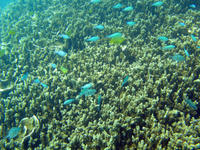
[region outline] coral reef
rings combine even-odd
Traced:
[[[72,1],[66,0],[20,0],[15,3],[11,3],[1,14],[0,36],[2,48],[7,53],[0,56],[0,92],[1,96],[0,105],[0,119],[1,149],[48,149],[52,150],[75,149],[155,149],[199,149],[200,115],[199,103],[200,99],[200,81],[199,77],[200,69],[199,50],[200,18],[200,14],[198,9],[186,7],[192,3],[188,0],[179,2],[172,0],[166,1],[158,7],[152,7],[155,1],[124,1],[122,7],[117,9],[112,8],[119,2],[111,1],[102,1],[95,3],[77,0]],[[19,135],[12,139],[4,139],[10,129],[17,126],[21,128]],[[88,83],[92,83],[95,92],[86,96],[86,94],[78,95],[84,90],[80,88]],[[110,39],[106,37],[115,33],[123,33],[123,38]],[[177,53],[185,58],[181,61],[175,61],[171,58]],[[88,37],[99,36],[98,41],[87,42]],[[99,24],[103,25],[105,29],[97,30],[93,27]],[[190,99],[190,104],[197,106],[193,110],[184,100]],[[125,23],[131,19],[135,22],[134,26],[129,26]],[[72,103],[63,104],[66,99],[77,99]],[[173,45],[173,49],[167,50],[161,49],[168,45]],[[169,38],[164,42],[158,40],[161,36]],[[65,52],[62,58],[54,52]],[[124,7],[132,7],[131,11],[123,11]],[[190,55],[186,56],[183,48],[186,47]],[[22,75],[28,73],[26,80],[21,80]],[[63,34],[71,37],[66,39],[58,36]],[[192,40],[191,35],[195,36],[197,41]],[[53,69],[49,64],[55,64]],[[194,3],[199,6],[199,2]]]

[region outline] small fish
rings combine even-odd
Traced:
[[[168,41],[168,38],[164,36],[160,36],[159,38],[158,36],[158,40],[165,42]]]
[[[62,57],[66,56],[67,53],[61,50],[59,51],[55,51],[54,53]]]
[[[96,92],[96,90],[94,89],[85,89],[81,90],[81,91],[79,95],[80,96],[84,95],[87,96],[91,96],[95,94]]]
[[[186,99],[185,101],[192,109],[197,110],[197,108],[196,104],[191,101],[190,99]]]
[[[187,57],[188,56],[189,57],[190,56],[188,52],[185,48],[184,46],[184,51]]]
[[[102,25],[98,25],[93,28],[96,29],[103,30],[104,28],[104,26]]]
[[[197,40],[196,38],[192,33],[191,37],[194,42],[198,41]]]
[[[117,33],[114,33],[105,37],[109,38],[115,38],[123,36],[121,35],[123,34],[119,32],[115,32]]]
[[[121,87],[123,87],[128,81],[129,76],[126,76],[124,79],[122,84]]]
[[[52,63],[51,66],[54,70],[57,66],[56,64]]]
[[[43,86],[41,87],[47,88],[48,86],[46,84],[42,83],[39,83]]]
[[[21,80],[27,80],[28,76],[28,72],[27,72],[22,76]]]
[[[125,23],[130,26],[133,26],[137,23],[133,21],[129,21]]]
[[[101,0],[91,0],[90,2],[94,4],[97,3],[101,2],[99,1]]]
[[[190,4],[189,7],[192,8],[196,8],[196,5],[194,4]]]
[[[98,98],[97,102],[98,106],[98,111],[102,110],[101,109],[101,106],[102,102],[101,95],[99,95]]]
[[[133,9],[133,7],[131,6],[127,7],[126,7],[121,11],[129,12],[127,11],[132,11]]]
[[[158,1],[154,3],[153,2],[152,6],[158,7],[164,4],[163,3],[162,1]]]
[[[185,26],[185,23],[181,22],[179,22],[180,27],[181,26]]]
[[[114,9],[118,9],[122,7],[122,4],[119,3],[113,6]]]
[[[20,127],[12,127],[9,131],[7,136],[5,138],[13,139],[13,138],[17,137],[21,129]]]
[[[86,40],[86,41],[90,42],[94,42],[100,39],[98,36],[93,36],[95,37],[92,37]]]
[[[66,101],[62,104],[64,105],[68,105],[76,101],[75,99],[67,99],[69,100],[64,100]]]
[[[172,59],[175,61],[180,62],[185,60],[185,59],[182,55],[178,54],[174,54],[176,55],[172,56]]]
[[[87,83],[89,84],[85,84],[85,85],[80,88],[82,89],[88,89],[92,87],[93,85],[93,83]]]
[[[200,46],[197,46],[197,48],[200,48]]]
[[[40,83],[40,80],[39,79],[35,79],[33,82],[34,83],[38,83],[36,84]]]
[[[58,36],[64,39],[70,39],[70,37],[69,36],[64,34],[61,34]]]
[[[173,45],[168,45],[166,46],[165,46],[161,49],[166,50],[170,50],[176,47]]]

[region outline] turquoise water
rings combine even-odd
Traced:
[[[200,90],[199,86],[200,66],[199,56],[200,52],[200,1],[168,0],[163,1],[145,0],[128,0],[124,1],[98,0],[18,0],[13,3],[9,1],[1,1],[0,32],[0,149],[19,149],[86,150],[94,150],[171,149],[198,149],[200,139],[199,134],[200,128]]]

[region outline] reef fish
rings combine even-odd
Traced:
[[[109,38],[115,38],[123,36],[121,35],[123,34],[119,32],[115,32],[117,33],[114,33],[105,37]]]
[[[38,79],[34,79],[34,81],[33,82],[38,84],[39,82],[40,84],[40,80]]]
[[[62,104],[67,105],[68,105],[76,101],[74,100],[76,99],[67,99],[69,100],[64,100],[66,101]]]
[[[175,54],[173,57],[172,55],[172,59],[178,62],[180,62],[185,60],[184,56],[183,56],[179,54]]]
[[[121,87],[123,87],[128,81],[129,76],[126,76],[123,81]]]
[[[59,51],[55,51],[54,53],[62,57],[66,56],[67,53],[61,50]]]
[[[170,50],[176,47],[174,46],[176,45],[169,45],[165,46],[161,49],[166,50]]]
[[[158,1],[154,3],[153,2],[152,6],[158,7],[164,4],[163,3],[162,1]]]
[[[40,85],[41,83],[42,87],[46,88],[49,87],[45,84],[41,82]]]
[[[129,12],[127,11],[132,11],[133,9],[133,7],[131,6],[127,7],[126,7],[121,11]]]
[[[191,37],[194,42],[198,41],[197,40],[196,38],[192,33]]]
[[[98,98],[97,102],[98,106],[98,111],[102,110],[101,109],[101,106],[102,102],[101,95],[99,95]]]
[[[91,0],[90,2],[94,4],[97,3],[101,2],[99,1],[101,0]]]
[[[168,38],[164,36],[160,36],[159,35],[158,40],[165,42],[168,41]]]
[[[196,8],[196,5],[194,4],[190,4],[189,7],[192,8]]]
[[[187,57],[188,56],[189,57],[190,56],[188,52],[185,48],[184,46],[184,51]]]
[[[192,109],[197,110],[197,108],[196,104],[193,103],[190,99],[186,99],[185,101]]]
[[[95,94],[96,92],[96,90],[94,89],[82,89],[79,95],[82,96],[83,95],[87,96],[91,96]]]
[[[9,131],[7,136],[5,138],[13,139],[13,138],[17,137],[21,129],[20,127],[12,127]]]
[[[54,70],[57,66],[56,64],[52,63],[51,66]]]
[[[136,24],[137,23],[133,21],[129,21],[125,23],[129,26],[132,26]]]
[[[27,72],[22,76],[21,80],[27,80],[28,76],[28,72]]]
[[[90,42],[94,42],[100,39],[98,36],[93,36],[95,37],[92,37],[86,40],[86,41]]]
[[[122,7],[122,4],[119,3],[113,6],[114,9],[118,9]]]
[[[70,37],[69,36],[64,34],[61,34],[58,36],[64,39],[70,39]]]
[[[97,25],[93,28],[96,29],[103,30],[104,28],[104,26],[102,25]]]
[[[180,27],[181,26],[185,26],[185,23],[181,22],[179,22]]]
[[[85,84],[85,85],[80,88],[82,89],[88,89],[92,87],[93,85],[93,83],[87,83],[89,84]]]

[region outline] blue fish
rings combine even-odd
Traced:
[[[197,46],[197,48],[200,48],[200,46]]]
[[[33,82],[34,83],[38,83],[36,84],[40,83],[40,80],[39,79],[35,79]]]
[[[27,72],[22,76],[21,80],[27,80],[28,76],[28,72]]]
[[[65,100],[64,104],[63,102],[64,105],[68,105],[76,101],[75,99],[67,99],[69,100]]]
[[[162,1],[158,1],[154,3],[153,2],[152,6],[158,7],[164,4],[163,3]]]
[[[20,127],[12,127],[9,131],[7,136],[5,138],[13,139],[13,138],[17,137],[21,129]]]
[[[173,45],[168,45],[166,46],[165,46],[161,49],[166,50],[170,50],[176,47]]]
[[[52,62],[51,67],[55,69],[57,66],[57,65],[53,63]]]
[[[40,85],[41,83],[42,87],[46,88],[49,87],[45,84],[41,82]]]
[[[119,32],[115,32],[117,33],[114,33],[105,37],[109,38],[115,38],[123,36],[121,35],[123,34]]]
[[[187,57],[188,56],[189,57],[190,56],[188,52],[185,48],[184,46],[184,51]]]
[[[185,59],[182,55],[178,54],[174,54],[176,55],[172,56],[172,59],[178,62],[184,61]]]
[[[91,96],[95,94],[96,92],[96,90],[94,89],[82,89],[79,95],[79,96],[83,96],[83,95],[87,96]]]
[[[158,40],[165,42],[168,41],[168,38],[164,36],[160,36],[159,38],[158,36]]]
[[[113,6],[114,9],[118,9],[122,7],[122,4],[119,3]]]
[[[101,109],[101,106],[102,102],[101,95],[99,95],[98,98],[97,102],[98,106],[98,111],[102,110]]]
[[[67,53],[61,50],[59,51],[55,51],[54,53],[62,57],[66,56]]]
[[[192,33],[191,37],[194,42],[198,41],[197,40],[196,38]]]
[[[181,22],[179,22],[180,27],[181,26],[185,26],[185,23]]]
[[[197,108],[196,104],[191,101],[190,99],[186,99],[185,101],[192,109],[197,110]]]
[[[131,6],[127,7],[126,7],[121,11],[129,12],[127,11],[132,11],[133,9],[133,7]]]
[[[64,39],[70,39],[70,37],[69,36],[64,34],[61,34],[58,36]]]
[[[133,26],[137,23],[133,21],[129,21],[125,23],[127,23],[127,25],[132,26]]]
[[[86,40],[86,41],[90,42],[94,42],[100,39],[98,36],[93,36],[95,37],[92,37]]]
[[[101,2],[99,1],[101,0],[91,0],[90,2],[94,4],[97,3]]]
[[[124,79],[122,84],[121,87],[123,87],[128,81],[129,76],[126,76]]]
[[[98,25],[93,28],[96,29],[103,30],[104,28],[104,26],[102,25]]]
[[[196,5],[194,4],[190,4],[189,7],[192,8],[196,8]]]
[[[88,89],[92,87],[93,85],[93,83],[87,83],[89,84],[85,84],[85,85],[80,88],[82,89]]]

